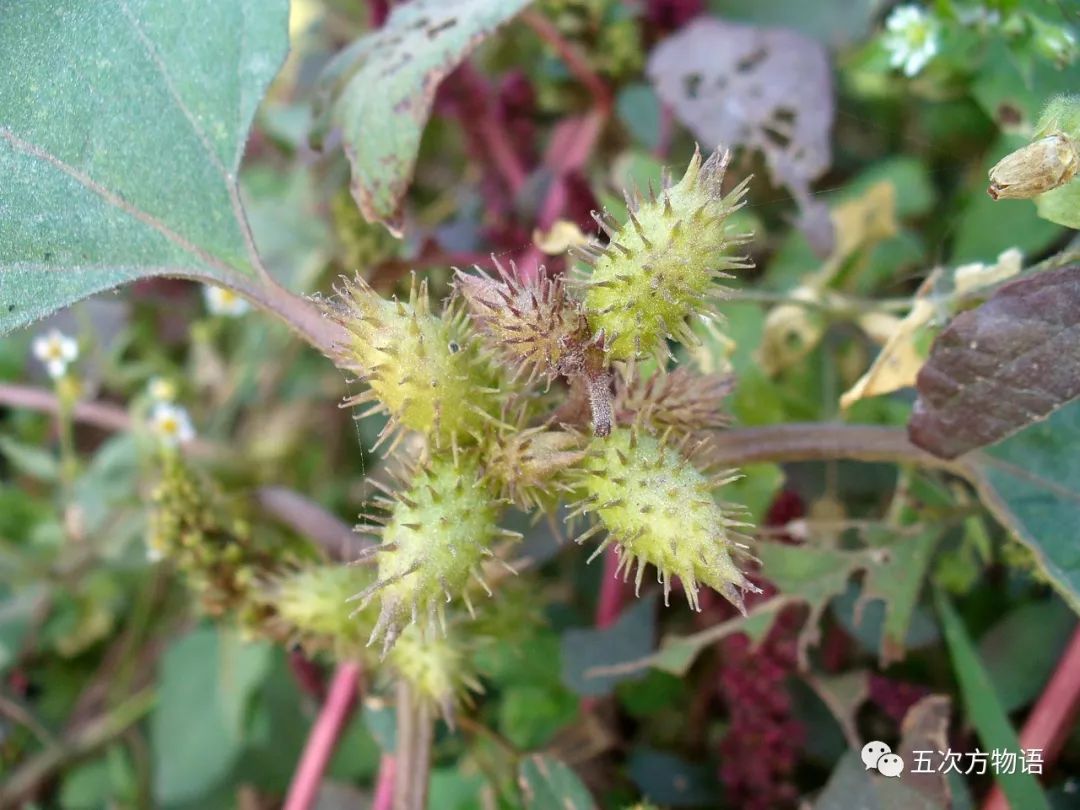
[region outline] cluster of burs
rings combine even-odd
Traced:
[[[652,568],[667,599],[675,578],[696,610],[701,586],[711,587],[742,609],[742,593],[754,589],[740,570],[742,511],[719,500],[716,491],[734,478],[733,472],[711,470],[707,434],[724,424],[720,402],[729,390],[728,379],[672,366],[671,345],[697,343],[691,320],[711,317],[729,272],[749,265],[731,252],[748,238],[731,232],[730,215],[740,206],[746,183],[722,192],[728,153],[717,152],[705,161],[696,153],[681,180],[646,195],[627,194],[627,222],[595,215],[606,237],[576,251],[579,268],[568,278],[543,274],[528,278],[500,267],[495,275],[458,271],[451,300],[435,312],[423,282],[413,284],[407,300],[385,299],[361,279],[344,280],[321,308],[348,336],[335,348],[334,363],[365,381],[365,391],[346,403],[366,409],[356,417],[382,412],[387,420],[379,440],[396,480],[382,483],[359,531],[380,536],[354,565],[294,564],[270,578],[261,592],[283,636],[331,647],[339,655],[383,658],[396,675],[407,678],[448,710],[472,687],[461,640],[491,630],[493,606],[515,579],[508,571],[517,534],[500,528],[511,505],[541,518],[564,510],[571,527],[584,526],[576,541],[598,540],[593,556],[610,547],[618,557],[618,574],[639,586]]]

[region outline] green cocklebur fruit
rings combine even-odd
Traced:
[[[363,279],[343,280],[335,301],[322,303],[323,312],[347,331],[352,339],[335,349],[334,362],[365,377],[371,390],[346,400],[347,405],[375,404],[363,416],[383,410],[391,417],[379,440],[393,434],[399,427],[418,432],[432,440],[434,447],[456,447],[481,441],[487,427],[497,422],[513,387],[498,372],[468,328],[467,316],[460,308],[437,316],[430,311],[426,282],[413,283],[408,302],[382,298]]]
[[[628,221],[620,227],[601,215],[595,217],[610,238],[606,245],[596,243],[579,252],[593,269],[583,280],[585,313],[592,332],[603,344],[608,360],[627,361],[646,355],[667,356],[666,342],[670,337],[689,344],[698,342],[686,322],[691,315],[712,315],[710,300],[723,292],[717,281],[730,276],[727,271],[749,267],[747,259],[726,253],[733,247],[745,242],[750,236],[730,233],[730,215],[740,207],[747,184],[745,180],[725,195],[722,184],[730,153],[717,151],[703,163],[697,151],[680,181],[648,199],[628,197]]]
[[[368,567],[333,564],[318,564],[283,572],[266,583],[259,593],[259,599],[274,610],[274,615],[269,624],[272,635],[290,644],[299,644],[312,651],[326,650],[340,657],[355,658],[362,655],[376,618],[374,606],[367,607],[361,616],[351,615],[346,603],[349,598],[373,583],[374,571]]]
[[[680,578],[690,606],[699,610],[698,584],[709,585],[743,611],[742,592],[756,590],[732,560],[742,552],[738,531],[744,524],[714,500],[713,491],[736,478],[729,471],[710,478],[695,467],[683,452],[686,442],[674,447],[635,428],[618,428],[606,439],[594,439],[577,475],[576,484],[583,497],[571,510],[570,516],[591,512],[598,522],[576,540],[580,543],[604,529],[608,534],[590,560],[614,542],[619,558],[618,570],[627,580],[636,561],[635,587],[640,588],[646,564],[654,566],[663,585],[667,604],[673,577]]]
[[[438,707],[447,723],[452,725],[455,708],[470,702],[470,693],[482,692],[482,687],[471,660],[466,637],[455,627],[441,637],[426,636],[414,625],[405,629],[388,655],[387,662],[398,677],[409,683],[418,698]]]
[[[500,538],[520,538],[518,534],[501,530],[497,524],[504,505],[493,482],[482,473],[478,461],[468,452],[457,457],[437,456],[414,473],[407,487],[398,492],[387,491],[389,497],[375,502],[389,513],[384,525],[364,528],[382,535],[382,543],[371,551],[378,559],[378,581],[350,598],[364,608],[371,599],[379,598],[380,612],[368,643],[383,640],[384,655],[407,625],[419,621],[425,630],[445,626],[443,607],[456,595],[462,598],[471,613],[472,606],[467,589],[473,581],[491,594],[479,571],[483,560],[495,557],[492,547]],[[377,523],[383,519],[369,515]]]

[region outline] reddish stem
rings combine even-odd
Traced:
[[[381,757],[372,807],[372,810],[391,810],[393,804],[396,761],[394,754],[383,753]]]
[[[389,0],[369,0],[369,20],[372,28],[380,28],[385,24],[390,12],[390,5]]]
[[[512,195],[517,195],[527,182],[528,172],[509,134],[491,104],[492,90],[488,82],[471,63],[465,62],[458,68],[456,77],[469,102],[463,105],[463,114],[470,117],[469,124],[482,141],[492,163],[503,179]]]
[[[297,683],[304,692],[319,701],[325,700],[326,688],[322,672],[316,664],[306,657],[302,651],[294,650],[289,653],[288,661],[290,669]]]
[[[555,50],[571,72],[589,91],[593,96],[596,106],[605,110],[611,107],[611,94],[603,79],[592,69],[586,56],[575,46],[564,38],[556,26],[542,14],[531,10],[522,13],[521,18],[535,33]]]
[[[1052,676],[1028,717],[1019,736],[1020,747],[1024,749],[1041,749],[1044,771],[1055,761],[1072,730],[1074,722],[1080,710],[1080,630],[1076,630],[1073,635]],[[995,785],[983,805],[983,810],[1009,810],[1008,803],[999,787]]]
[[[550,228],[564,212],[568,199],[567,176],[583,168],[593,151],[608,117],[609,109],[605,106],[598,107],[586,115],[562,122],[553,134],[544,159],[544,164],[554,171],[555,176],[541,204],[537,217],[537,227],[542,230]],[[520,256],[517,261],[519,275],[526,280],[536,277],[544,261],[544,253],[533,242]]]
[[[335,748],[356,704],[361,678],[361,668],[358,663],[342,663],[336,671],[329,689],[328,696],[310,733],[298,767],[294,775],[284,806],[284,810],[308,810],[313,807],[325,772]]]

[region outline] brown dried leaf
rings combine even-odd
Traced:
[[[918,400],[908,427],[912,442],[942,458],[953,458],[978,447],[998,441],[1035,422],[1041,421],[1080,394],[1080,355],[1075,351],[1080,334],[1080,264],[1040,273],[1004,285],[982,306],[960,314],[940,333],[917,379]]]
[[[812,207],[809,184],[831,165],[830,131],[835,111],[834,93],[826,50],[819,43],[791,30],[743,25],[703,16],[663,42],[651,54],[647,72],[659,96],[697,137],[709,145],[742,146],[761,150],[776,181],[790,188],[801,208],[800,223],[805,225],[815,247],[829,247],[821,232],[822,218]]]

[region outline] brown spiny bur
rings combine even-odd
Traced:
[[[503,495],[523,509],[552,509],[559,497],[572,493],[572,489],[564,479],[564,473],[584,458],[584,443],[580,435],[574,432],[550,429],[546,425],[514,431],[491,448],[488,458],[488,471],[490,476],[500,483]]]
[[[619,423],[627,425],[641,423],[659,432],[670,428],[679,436],[699,431],[719,429],[727,426],[730,420],[723,410],[723,401],[734,389],[734,380],[730,375],[698,374],[683,367],[670,373],[657,373],[646,379],[617,380],[615,404]]]
[[[486,274],[472,275],[457,271],[455,283],[466,302],[475,325],[516,368],[531,379],[544,374],[549,380],[561,375],[569,376],[581,370],[584,364],[584,347],[589,341],[588,328],[579,304],[568,295],[561,276],[550,277],[541,271],[535,279],[523,281],[517,275],[512,264],[509,270],[496,260],[497,279]]]

